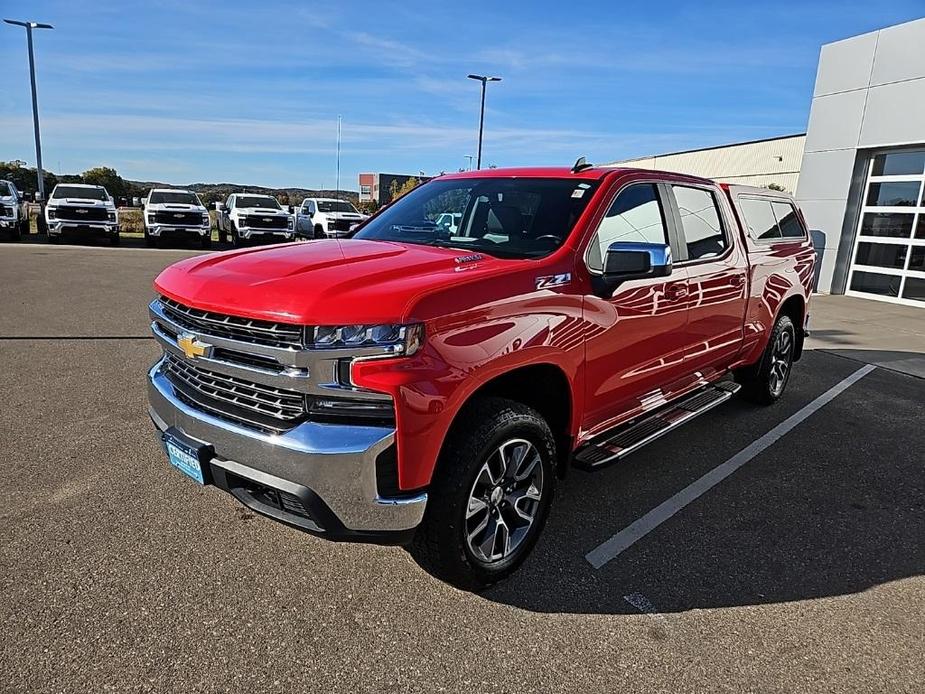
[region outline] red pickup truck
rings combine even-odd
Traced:
[[[762,404],[780,398],[803,347],[815,258],[802,215],[791,197],[770,190],[723,185],[679,174],[616,168],[594,168],[580,162],[572,168],[498,169],[441,176],[412,191],[365,222],[349,237],[193,257],[166,268],[155,281],[158,298],[150,304],[151,326],[164,354],[149,372],[150,413],[171,463],[201,484],[216,485],[261,514],[329,539],[404,544],[429,571],[459,586],[474,590],[505,577],[523,561],[540,534],[559,479],[571,465],[593,471],[616,461],[738,393]]]

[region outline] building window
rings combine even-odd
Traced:
[[[925,306],[925,201],[922,196],[925,185],[925,150],[910,151],[906,150],[876,154],[871,160],[848,281],[848,293],[917,306]]]

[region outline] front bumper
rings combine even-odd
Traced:
[[[287,240],[292,240],[295,236],[295,231],[292,229],[270,229],[254,227],[237,227],[237,233],[241,238],[248,239],[259,237],[279,237]]]
[[[156,237],[172,235],[194,235],[204,237],[211,234],[211,226],[196,226],[194,225],[180,226],[160,224],[154,224],[147,227],[148,236]]]
[[[0,218],[0,228],[15,228],[19,223],[18,219],[14,217],[12,218],[2,217],[4,218]]]
[[[422,517],[427,501],[427,493],[385,498],[377,493],[376,460],[394,445],[394,430],[386,427],[339,425],[305,422],[282,434],[271,434],[243,427],[194,408],[175,396],[171,383],[161,372],[160,361],[148,373],[149,414],[159,433],[171,429],[192,440],[212,447],[214,454],[208,462],[213,483],[234,495],[253,510],[295,527],[330,539],[395,544],[409,542]],[[303,517],[286,506],[267,504],[266,489],[297,498],[307,512]]]
[[[85,233],[111,235],[119,233],[119,226],[117,222],[105,222],[101,221],[81,222],[66,220],[56,220],[48,220],[48,233],[54,235],[59,235],[65,233]]]

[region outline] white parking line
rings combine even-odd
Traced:
[[[863,377],[875,369],[875,365],[865,365],[818,397],[738,453],[653,509],[588,553],[585,558],[595,569],[599,569],[647,534],[772,445],[791,430]]]

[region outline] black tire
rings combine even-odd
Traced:
[[[556,443],[548,424],[535,410],[515,401],[495,397],[479,398],[468,405],[458,419],[464,425],[453,428],[448,436],[430,487],[427,508],[410,548],[412,556],[429,573],[464,590],[478,590],[505,578],[518,568],[528,555],[540,534],[545,523],[556,486]],[[532,520],[508,553],[490,561],[476,554],[470,535],[484,548],[490,546],[492,555],[498,546],[498,527],[503,525],[502,548],[523,529],[509,521],[523,522],[518,504],[526,499],[532,512]],[[496,460],[504,467],[503,449],[514,451],[512,459],[516,458],[516,446],[528,445],[510,477],[503,471],[490,483],[484,470]],[[514,478],[520,465],[531,467],[531,477],[518,483]],[[482,495],[477,491],[484,478],[492,494]],[[539,491],[533,477],[539,474]],[[526,485],[519,489],[513,489],[517,484]],[[483,505],[475,508],[473,501]]]
[[[782,314],[776,320],[761,360],[754,366],[738,371],[735,375],[736,379],[742,386],[742,396],[756,404],[769,405],[779,400],[787,386],[792,370],[796,345],[796,329],[790,317]]]
[[[323,239],[327,237],[321,225],[315,225],[313,228],[314,239]]]
[[[231,228],[231,243],[234,248],[243,248],[245,245],[245,240],[240,237],[237,230],[236,226],[232,223]]]
[[[28,236],[31,230],[31,226],[29,217],[27,215],[21,222],[20,228],[19,233],[20,231],[20,236]]]
[[[40,213],[37,217],[36,223],[37,225],[37,230],[39,234],[48,234],[48,227],[47,222],[43,214]]]
[[[117,233],[109,237],[110,246],[116,247],[120,245],[121,241],[119,233]]]
[[[16,242],[20,242],[22,238],[22,224],[18,223],[16,226],[10,229],[10,237],[11,241]]]
[[[49,243],[57,245],[61,243],[63,235],[61,234],[49,234],[45,237]]]
[[[201,237],[200,241],[200,245],[202,249],[211,249],[212,245],[212,241],[211,234]]]
[[[151,236],[145,227],[144,234],[144,239],[146,247],[150,248],[154,248],[158,245],[158,241],[157,237]]]
[[[219,228],[218,233],[218,239],[220,243],[224,244],[228,242],[228,238],[226,233],[223,229]]]

